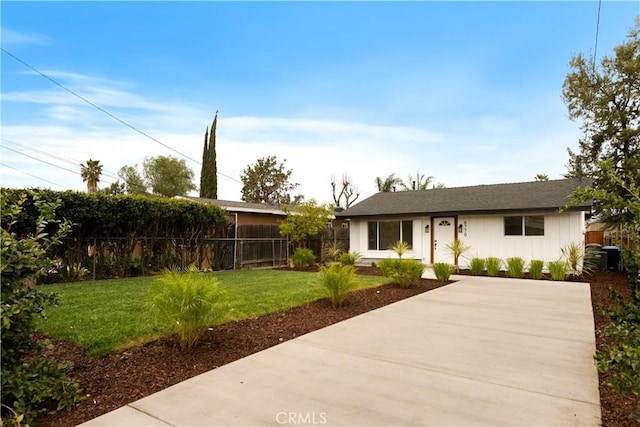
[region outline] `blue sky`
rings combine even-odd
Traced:
[[[396,173],[403,179],[419,171],[450,187],[531,180],[539,172],[557,180],[566,170],[566,147],[577,147],[580,123],[570,122],[560,95],[572,54],[594,52],[598,2],[40,2],[1,2],[2,47],[46,75],[138,129],[198,162],[201,158],[204,131],[219,109],[217,149],[220,199],[240,200],[242,170],[262,156],[274,155],[292,169],[299,193],[322,202],[331,202],[330,178],[347,174],[360,190],[361,199],[376,192],[375,177]],[[121,166],[141,164],[145,157],[178,154],[127,127],[50,82],[3,52],[1,56],[1,186],[85,190],[78,164],[92,157],[105,165],[101,188],[114,181]],[[615,2],[604,0],[601,9],[597,56],[611,55],[613,47],[622,43],[640,11],[639,1]],[[199,183],[200,164],[187,159]]]

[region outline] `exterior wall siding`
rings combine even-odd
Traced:
[[[458,238],[471,248],[459,260],[460,268],[466,268],[472,257],[497,257],[503,259],[510,257],[523,257],[527,262],[533,259],[539,259],[546,262],[558,260],[561,256],[561,249],[572,242],[579,243],[584,242],[585,223],[583,212],[566,212],[561,214],[557,213],[544,214],[544,236],[504,236],[504,215],[466,215],[458,216],[458,223],[462,228],[462,233],[458,233]],[[396,256],[393,251],[368,251],[367,220],[352,219],[350,231],[351,250],[360,252],[362,256],[361,264],[366,264],[382,259]],[[431,257],[431,217],[414,217],[402,219],[413,219],[413,251],[405,256],[419,260],[425,264],[430,264]],[[430,226],[429,233],[425,232],[426,225]],[[509,216],[521,214],[511,212]]]

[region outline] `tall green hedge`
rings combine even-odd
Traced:
[[[201,241],[219,236],[227,228],[226,211],[213,205],[197,203],[191,201],[140,195],[120,195],[90,194],[72,191],[59,192],[43,189],[28,190],[1,188],[0,193],[7,203],[17,201],[23,193],[36,193],[41,200],[50,201],[60,200],[60,205],[55,212],[56,217],[67,219],[73,223],[72,231],[67,235],[63,245],[56,249],[56,256],[62,260],[62,267],[69,280],[73,280],[73,271],[82,268],[93,269],[87,258],[90,254],[87,247],[95,242],[98,250],[97,257],[101,264],[108,264],[113,272],[101,276],[106,277],[130,275],[129,268],[133,262],[143,263],[142,272],[152,259],[167,258],[156,263],[159,268],[171,263],[177,263],[177,259],[163,256],[179,250],[190,255],[188,259],[181,262],[202,262],[206,256]],[[19,217],[12,229],[19,235],[28,235],[33,232],[39,214],[33,203],[33,197],[29,194]],[[145,247],[142,261],[131,258],[135,247],[143,242]],[[54,233],[56,225],[51,223],[49,231]],[[3,212],[2,221],[5,227],[7,219]]]

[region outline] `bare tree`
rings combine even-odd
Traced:
[[[338,183],[335,176],[331,176],[331,184],[334,203],[340,207],[348,208],[353,205],[360,195],[358,188],[352,183],[350,178],[345,174],[343,174],[341,182]],[[342,202],[344,198],[344,207]]]

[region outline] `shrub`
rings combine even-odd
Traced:
[[[487,272],[488,276],[495,277],[499,275],[501,270],[502,264],[502,260],[496,257],[490,257],[486,259],[486,264]]]
[[[321,283],[327,293],[329,299],[334,308],[341,307],[347,294],[356,287],[356,275],[354,266],[349,265],[329,264],[331,265],[320,267],[320,273]]]
[[[340,242],[334,241],[330,243],[326,243],[323,247],[322,252],[323,261],[326,263],[330,262],[337,263],[343,251]]]
[[[294,253],[292,258],[294,266],[298,268],[307,268],[315,263],[315,256],[312,250],[308,248],[301,248],[296,249]]]
[[[455,267],[447,263],[433,263],[433,269],[437,279],[442,282],[448,281]]]
[[[517,278],[522,278],[524,274],[524,268],[525,262],[523,258],[519,257],[512,257],[506,259],[507,268],[506,272],[508,277]]]
[[[341,264],[354,266],[355,265],[359,262],[361,258],[361,254],[358,252],[346,252],[341,255],[339,260]]]
[[[599,372],[603,373],[606,380],[603,384],[621,393],[628,393],[636,396],[640,395],[640,377],[637,370],[640,365],[640,312],[640,306],[636,301],[640,301],[640,291],[635,291],[635,297],[632,302],[625,303],[622,297],[610,289],[610,299],[615,302],[615,309],[608,309],[600,307],[599,312],[612,320],[607,326],[597,331],[599,336],[605,337],[605,344],[596,353],[595,358]],[[640,406],[637,406],[632,416],[636,421],[640,420]]]
[[[452,254],[454,258],[454,262],[456,271],[460,270],[459,269],[458,262],[460,256],[464,253],[470,249],[470,246],[464,245],[463,241],[456,238],[453,242],[444,247]]]
[[[471,259],[470,264],[470,271],[472,275],[477,276],[483,274],[485,270],[486,266],[486,260],[483,258],[478,258],[476,257]]]
[[[68,375],[72,363],[60,363],[50,358],[43,358],[41,354],[43,345],[32,338],[35,316],[45,317],[45,307],[58,305],[58,298],[53,294],[43,292],[26,284],[56,267],[56,263],[49,255],[51,249],[61,243],[61,239],[69,232],[71,225],[68,221],[56,221],[56,210],[60,204],[59,200],[51,202],[39,199],[36,193],[22,194],[15,203],[8,203],[4,193],[0,198],[0,212],[2,216],[0,262],[0,272],[2,277],[0,315],[1,342],[1,381],[2,425],[16,423],[31,424],[37,413],[47,410],[54,413],[63,409],[69,410],[83,398],[78,383]],[[33,227],[23,235],[13,230],[23,212],[24,204],[29,196],[36,210]]]
[[[421,262],[413,259],[385,259],[380,261],[378,265],[382,272],[383,276],[392,278],[394,282],[398,284],[402,287],[406,287],[413,283],[415,283],[422,277],[425,267]]]
[[[149,292],[149,307],[172,325],[177,332],[180,346],[182,350],[189,349],[197,343],[204,329],[217,321],[225,314],[226,310],[222,293],[218,288],[217,280],[213,276],[199,272],[195,265],[191,265],[183,272],[176,268],[166,269],[156,278]]]
[[[552,280],[560,281],[565,280],[567,272],[567,265],[565,261],[553,261],[547,263],[550,275]]]
[[[532,279],[541,279],[543,276],[542,272],[544,265],[544,261],[540,260],[532,260],[530,261],[529,270],[529,274]]]

